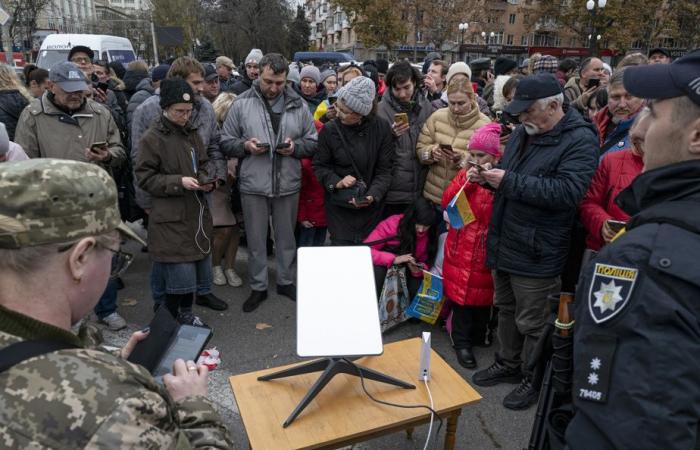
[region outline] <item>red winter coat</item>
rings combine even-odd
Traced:
[[[312,223],[314,227],[326,227],[327,225],[324,203],[324,197],[325,191],[317,179],[313,171],[311,159],[307,158],[301,160],[302,170],[302,177],[298,208],[297,222],[308,221]]]
[[[614,220],[627,221],[630,217],[613,202],[620,192],[629,186],[634,179],[641,173],[643,166],[643,158],[635,154],[630,150],[624,150],[605,154],[592,179],[589,189],[581,203],[579,211],[581,221],[586,229],[588,234],[586,241],[587,247],[593,250],[598,250],[605,244],[600,233],[604,222],[610,219]]]
[[[494,292],[493,281],[490,270],[486,266],[486,238],[492,212],[493,198],[493,192],[475,183],[467,183],[464,190],[476,220],[459,230],[450,227],[445,244],[442,274],[444,279],[443,284],[445,296],[450,300],[460,305],[477,306],[487,306],[492,305]],[[443,193],[441,208],[445,209],[448,204],[466,182],[466,172],[463,168],[457,174]]]

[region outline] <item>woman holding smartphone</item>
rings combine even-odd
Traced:
[[[479,128],[491,122],[489,118],[480,112],[471,82],[467,79],[462,77],[450,80],[447,89],[448,108],[439,109],[432,114],[423,126],[416,149],[418,159],[422,164],[430,166],[423,192],[423,196],[431,202],[437,210],[441,210],[440,206],[443,193],[460,168],[460,162],[467,157],[468,142],[475,131]]]
[[[212,218],[207,201],[202,193],[212,191],[216,183],[210,183],[210,177],[206,170],[207,154],[199,135],[189,122],[194,107],[194,94],[189,84],[180,78],[162,80],[160,95],[160,105],[163,111],[161,117],[153,123],[141,139],[135,173],[139,186],[153,197],[153,205],[149,218],[148,232],[149,255],[164,275],[166,286],[166,297],[165,306],[180,323],[196,326],[207,326],[191,310],[198,285],[212,278],[211,252],[213,232]]]

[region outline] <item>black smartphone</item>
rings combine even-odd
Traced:
[[[276,145],[276,149],[287,149],[291,147],[291,143],[281,143]]]
[[[199,186],[204,186],[216,183],[219,180],[216,178],[212,179],[209,179],[202,182],[198,182]]]
[[[103,149],[108,146],[108,143],[105,141],[101,141],[99,142],[91,143],[90,150],[97,153],[99,151],[97,150]]]
[[[613,220],[608,220],[609,227],[610,227],[613,232],[617,233],[625,227],[627,223],[623,221]]]
[[[270,144],[266,143],[257,143],[256,146],[257,148],[262,149],[270,149]]]
[[[453,153],[454,152],[453,147],[449,144],[439,144],[440,149],[449,153]]]
[[[588,83],[588,89],[590,89],[594,87],[598,87],[600,84],[600,80],[598,79],[590,79]]]
[[[97,88],[98,89],[104,92],[106,92],[109,88],[109,87],[108,83],[100,82],[98,82],[96,86]]]
[[[330,105],[335,105],[333,104],[337,101],[337,97],[333,96],[331,97],[329,97],[328,100]]]
[[[478,172],[483,172],[481,171],[487,170],[484,166],[480,165],[473,161],[469,160],[467,162],[469,166],[474,167],[476,168]]]

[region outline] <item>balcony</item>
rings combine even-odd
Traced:
[[[345,29],[351,28],[351,26],[348,20],[343,20],[342,24],[342,28]]]
[[[546,32],[551,32],[556,31],[559,29],[559,25],[557,24],[555,20],[548,20],[546,21],[538,21],[535,25],[535,31]]]

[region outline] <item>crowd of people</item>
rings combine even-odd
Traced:
[[[421,70],[408,62],[369,61],[341,66],[290,63],[281,55],[252,49],[243,62],[239,79],[234,78],[235,62],[223,55],[210,65],[185,56],[150,69],[142,60],[123,65],[96,60],[92,50],[78,45],[50,71],[28,67],[22,84],[8,66],[0,65],[0,161],[28,160],[26,170],[70,173],[84,195],[103,169],[115,180],[116,190],[95,193],[109,202],[119,197],[119,211],[98,203],[99,198],[73,205],[88,223],[57,223],[68,235],[47,232],[0,239],[3,250],[28,245],[54,246],[69,243],[70,273],[52,273],[57,286],[76,293],[67,316],[37,318],[64,329],[87,313],[89,293],[97,293],[94,311],[100,321],[116,331],[127,325],[116,309],[123,256],[117,250],[119,237],[138,240],[118,222],[142,219],[149,234],[142,246],[152,261],[150,284],[155,309],[165,307],[182,324],[205,326],[194,305],[224,311],[232,304],[212,293],[212,285],[248,286],[251,292],[241,307],[247,314],[257,309],[268,297],[268,256],[274,254],[277,293],[296,301],[294,260],[298,246],[370,245],[379,294],[389,267],[406,269],[410,297],[418,291],[423,271],[432,269],[440,252],[450,333],[458,363],[469,370],[478,367],[473,346],[497,344],[496,360],[472,376],[478,387],[510,382],[517,385],[502,401],[506,409],[523,410],[537,402],[539,391],[528,364],[546,322],[549,296],[575,290],[583,264],[623,234],[631,215],[620,198],[643,172],[662,165],[646,151],[654,117],[662,114],[649,99],[631,88],[638,67],[672,63],[665,49],[627,55],[613,68],[595,56],[579,62],[537,54],[522,62],[503,57],[450,64],[431,53]],[[207,370],[182,364],[165,384],[176,405],[161,406],[181,411],[190,396],[201,395]],[[84,291],[75,287],[92,258],[108,261],[114,275]],[[27,270],[27,274],[2,275],[2,281],[17,284],[41,267],[38,253],[25,261],[0,257],[2,268]],[[179,418],[176,424],[162,422],[176,417],[166,414],[153,419],[171,432],[148,438],[165,446],[179,427],[195,428],[198,421]],[[457,195],[465,195],[470,212],[464,224],[452,225],[446,210]],[[184,434],[191,439],[225,447],[227,438],[219,426],[204,433]],[[245,280],[237,273],[236,256],[243,237],[248,255]],[[15,320],[12,302],[0,304],[0,337],[5,336],[1,322]],[[145,401],[165,402],[157,387],[148,385]],[[45,178],[35,189],[66,189]],[[213,413],[209,405],[199,403],[198,419]],[[697,115],[697,101],[685,109],[689,119]],[[92,217],[106,207],[110,218]],[[90,354],[75,354],[79,366]],[[45,158],[50,166],[29,165]],[[122,379],[135,369],[123,367]],[[119,427],[103,432],[106,440]],[[88,253],[101,246],[110,252]],[[130,340],[131,349],[144,333]],[[616,303],[603,305],[615,313]],[[140,414],[136,405],[127,414]]]

